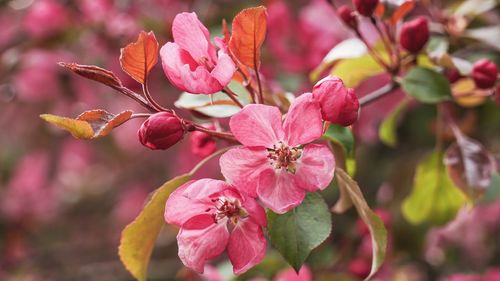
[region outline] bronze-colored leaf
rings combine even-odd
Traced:
[[[482,195],[490,185],[492,176],[496,170],[496,163],[493,155],[478,142],[464,135],[458,128],[454,127],[453,131],[456,138],[456,142],[449,146],[444,157],[444,161],[447,167],[448,174],[454,183],[458,187],[471,198],[476,199]]]
[[[154,67],[158,60],[158,53],[159,45],[152,30],[148,33],[141,31],[136,42],[132,43],[121,49],[120,62],[122,69],[131,77],[139,83],[144,84],[151,69]]]
[[[60,62],[59,65],[70,70],[75,73],[79,75],[88,79],[93,80],[114,88],[122,88],[122,83],[116,75],[112,72],[108,70],[101,68],[97,66],[89,65],[82,65],[74,63],[70,63]]]

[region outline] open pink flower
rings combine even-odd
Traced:
[[[164,71],[169,80],[178,88],[184,91],[195,94],[211,94],[220,91],[230,82],[236,69],[235,64],[225,50],[224,46],[219,50],[217,54],[215,48],[210,41],[210,35],[208,30],[198,19],[195,13],[180,13],[175,18],[173,22],[172,31],[174,42],[168,42],[160,49],[160,54]]]
[[[240,274],[246,271],[259,262],[264,258],[267,243],[264,237],[262,229],[267,223],[264,209],[252,198],[240,192],[232,186],[222,181],[209,179],[202,179],[195,181],[191,181],[180,187],[172,193],[166,203],[165,218],[167,223],[179,225],[181,229],[177,237],[179,250],[179,257],[186,266],[198,272],[203,273],[205,262],[220,255],[226,248],[235,274]]]
[[[284,213],[302,202],[307,191],[312,192],[326,188],[332,179],[334,173],[335,161],[331,152],[325,145],[309,143],[321,137],[322,133],[322,123],[319,103],[312,98],[312,94],[308,93],[297,98],[290,108],[284,123],[278,107],[256,104],[248,105],[230,119],[230,127],[237,140],[242,143],[243,147],[231,149],[222,156],[220,160],[221,171],[229,182],[252,196],[258,196],[264,205],[277,213]]]

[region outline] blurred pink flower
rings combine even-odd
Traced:
[[[275,278],[275,281],[312,281],[312,274],[310,270],[307,266],[308,265],[303,265],[300,270],[298,274],[296,273],[294,269],[290,268],[279,272]]]
[[[202,179],[195,181],[191,181],[176,189],[168,198],[165,209],[165,219],[167,223],[178,225],[181,229],[177,237],[179,250],[179,257],[186,266],[200,273],[204,271],[205,262],[220,255],[226,248],[235,274],[241,274],[260,262],[264,258],[267,243],[262,230],[267,224],[265,211],[254,199],[241,193],[232,186],[222,181],[209,179]]]
[[[332,7],[325,1],[318,1],[314,0],[308,5],[302,8],[300,12],[298,21],[293,18],[292,12],[288,6],[286,1],[280,0],[272,1],[268,6],[268,26],[273,27],[268,29],[267,43],[271,53],[279,62],[281,67],[291,72],[306,72],[315,68],[332,47],[343,39],[347,38],[347,30],[341,23]]]
[[[23,157],[20,162],[16,167],[7,187],[2,193],[0,210],[8,220],[16,222],[25,221],[46,222],[56,215],[58,207],[58,201],[48,179],[50,166],[49,157],[46,152],[33,152]]]
[[[238,188],[248,193],[252,196],[258,196],[262,203],[267,207],[278,213],[284,213],[298,205],[302,202],[307,191],[312,192],[326,188],[333,177],[335,164],[334,157],[326,145],[309,143],[320,138],[322,134],[322,123],[319,103],[313,99],[310,92],[299,97],[293,102],[283,123],[281,113],[277,107],[257,104],[248,105],[230,119],[230,128],[236,139],[242,143],[243,147],[234,148],[225,153],[220,160],[221,171],[227,180]]]
[[[216,151],[217,147],[216,146],[216,142],[214,138],[208,134],[200,131],[195,131],[190,133],[191,149],[193,154],[201,157],[205,157],[211,154]],[[213,130],[216,128],[212,125],[206,127]]]
[[[69,27],[68,26],[70,17],[68,12],[64,6],[53,0],[37,0],[32,4],[24,18],[23,25],[26,32],[31,36],[35,38],[42,38],[54,35]]]
[[[217,55],[215,48],[210,41],[210,35],[208,30],[198,19],[195,13],[181,13],[176,16],[173,22],[172,31],[174,42],[168,42],[160,49],[160,54],[164,71],[171,83],[179,89],[195,94],[211,94],[222,90],[231,80],[236,68],[234,63],[221,45]]]
[[[49,51],[38,49],[34,49],[24,54],[21,61],[19,70],[14,79],[14,84],[18,98],[25,102],[38,102],[51,100],[61,95],[62,93],[59,76],[62,70],[56,63],[60,61],[64,61],[69,57],[66,53],[58,51]]]
[[[133,221],[143,208],[147,198],[149,194],[146,184],[136,184],[128,187],[123,191],[119,195],[118,200],[116,204],[113,209],[112,215],[115,221],[119,225],[125,225]]]

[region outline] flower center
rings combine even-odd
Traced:
[[[233,198],[223,197],[219,197],[211,201],[214,202],[216,211],[213,215],[215,223],[217,223],[223,219],[227,217],[229,219],[227,224],[234,226],[238,222],[239,218],[243,218],[247,216],[247,214],[241,206],[240,200]]]
[[[268,149],[269,153],[267,157],[271,160],[271,165],[276,169],[283,169],[293,174],[296,172],[296,162],[301,156],[303,150],[299,147],[295,147],[291,148],[282,142],[277,145],[273,145],[273,148]]]
[[[214,64],[209,58],[205,57],[202,57],[198,59],[198,63],[201,65],[205,66],[210,72],[214,69],[215,65]]]

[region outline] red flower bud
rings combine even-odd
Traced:
[[[337,9],[337,12],[339,16],[346,25],[352,28],[356,28],[357,26],[357,20],[351,9],[346,5],[343,5]]]
[[[379,0],[353,0],[353,3],[359,13],[364,16],[371,16],[376,8],[379,2]]]
[[[191,147],[191,151],[196,155],[201,157],[205,157],[211,154],[216,151],[216,142],[213,137],[206,133],[199,131],[195,131],[190,134]],[[214,129],[214,127],[210,125],[209,129]]]
[[[371,267],[371,266],[370,262],[362,258],[357,258],[355,259],[349,263],[348,268],[348,272],[357,277],[361,278],[361,279],[365,278],[369,275]]]
[[[475,83],[478,88],[485,89],[490,88],[494,86],[497,78],[497,74],[498,70],[496,64],[491,61],[487,59],[482,59],[474,63],[472,73],[472,77]]]
[[[169,112],[159,112],[149,117],[141,126],[138,132],[140,142],[145,146],[151,149],[166,149],[172,146],[178,142],[183,138],[185,132],[179,117]]]
[[[418,53],[425,45],[429,39],[430,34],[429,31],[429,24],[427,18],[423,16],[420,16],[415,19],[411,21],[404,23],[401,30],[400,37],[400,44],[403,48],[412,53]]]
[[[344,126],[348,126],[354,123],[358,119],[359,102],[357,97],[355,94],[353,89],[349,89],[345,87],[341,79],[332,76],[328,76],[319,81],[313,88],[313,97],[320,103],[323,120],[328,121],[334,124],[338,124]]]
[[[457,69],[453,68],[450,68],[445,70],[445,75],[451,84],[455,82],[462,77],[461,76],[460,72]]]

